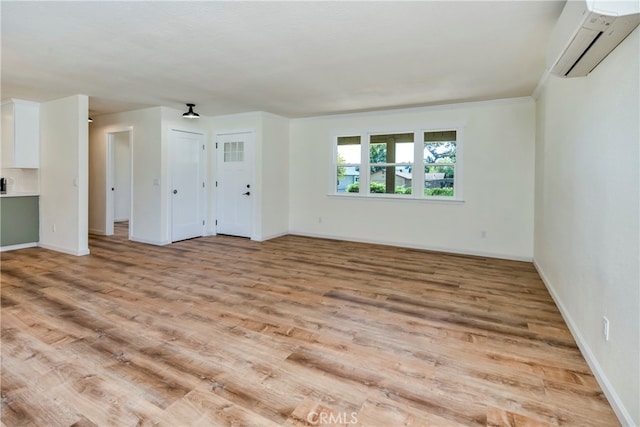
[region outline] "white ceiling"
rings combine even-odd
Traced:
[[[89,95],[92,115],[161,105],[186,110],[185,103],[193,102],[201,115],[217,115],[262,110],[290,117],[505,98],[531,95],[545,68],[544,53],[549,36],[565,1],[522,1],[326,2],[15,2],[1,1],[2,26],[2,99],[13,97],[41,102],[80,93]]]

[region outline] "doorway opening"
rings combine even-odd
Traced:
[[[107,133],[107,192],[106,215],[106,235],[116,235],[130,239],[133,233],[132,212],[133,165],[132,156],[132,129]]]

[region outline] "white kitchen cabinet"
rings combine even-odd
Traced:
[[[0,163],[3,168],[39,168],[39,103],[15,99],[11,99],[2,103],[1,109],[2,123],[1,159]]]

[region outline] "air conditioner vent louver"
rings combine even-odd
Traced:
[[[599,32],[593,40],[585,50],[580,56],[573,64],[569,70],[563,75],[567,77],[571,74],[572,70],[576,67],[583,57],[587,54],[589,50],[597,41],[603,33],[604,32]],[[596,67],[595,66],[590,70],[589,70],[587,74],[592,71],[592,69]]]

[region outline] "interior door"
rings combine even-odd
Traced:
[[[205,175],[204,166],[204,134],[172,130],[170,137],[170,176],[171,224],[171,240],[174,242],[204,235],[204,179]]]
[[[216,139],[218,171],[217,190],[217,233],[245,237],[252,237],[254,191],[253,186],[253,164],[254,132],[218,135]]]

